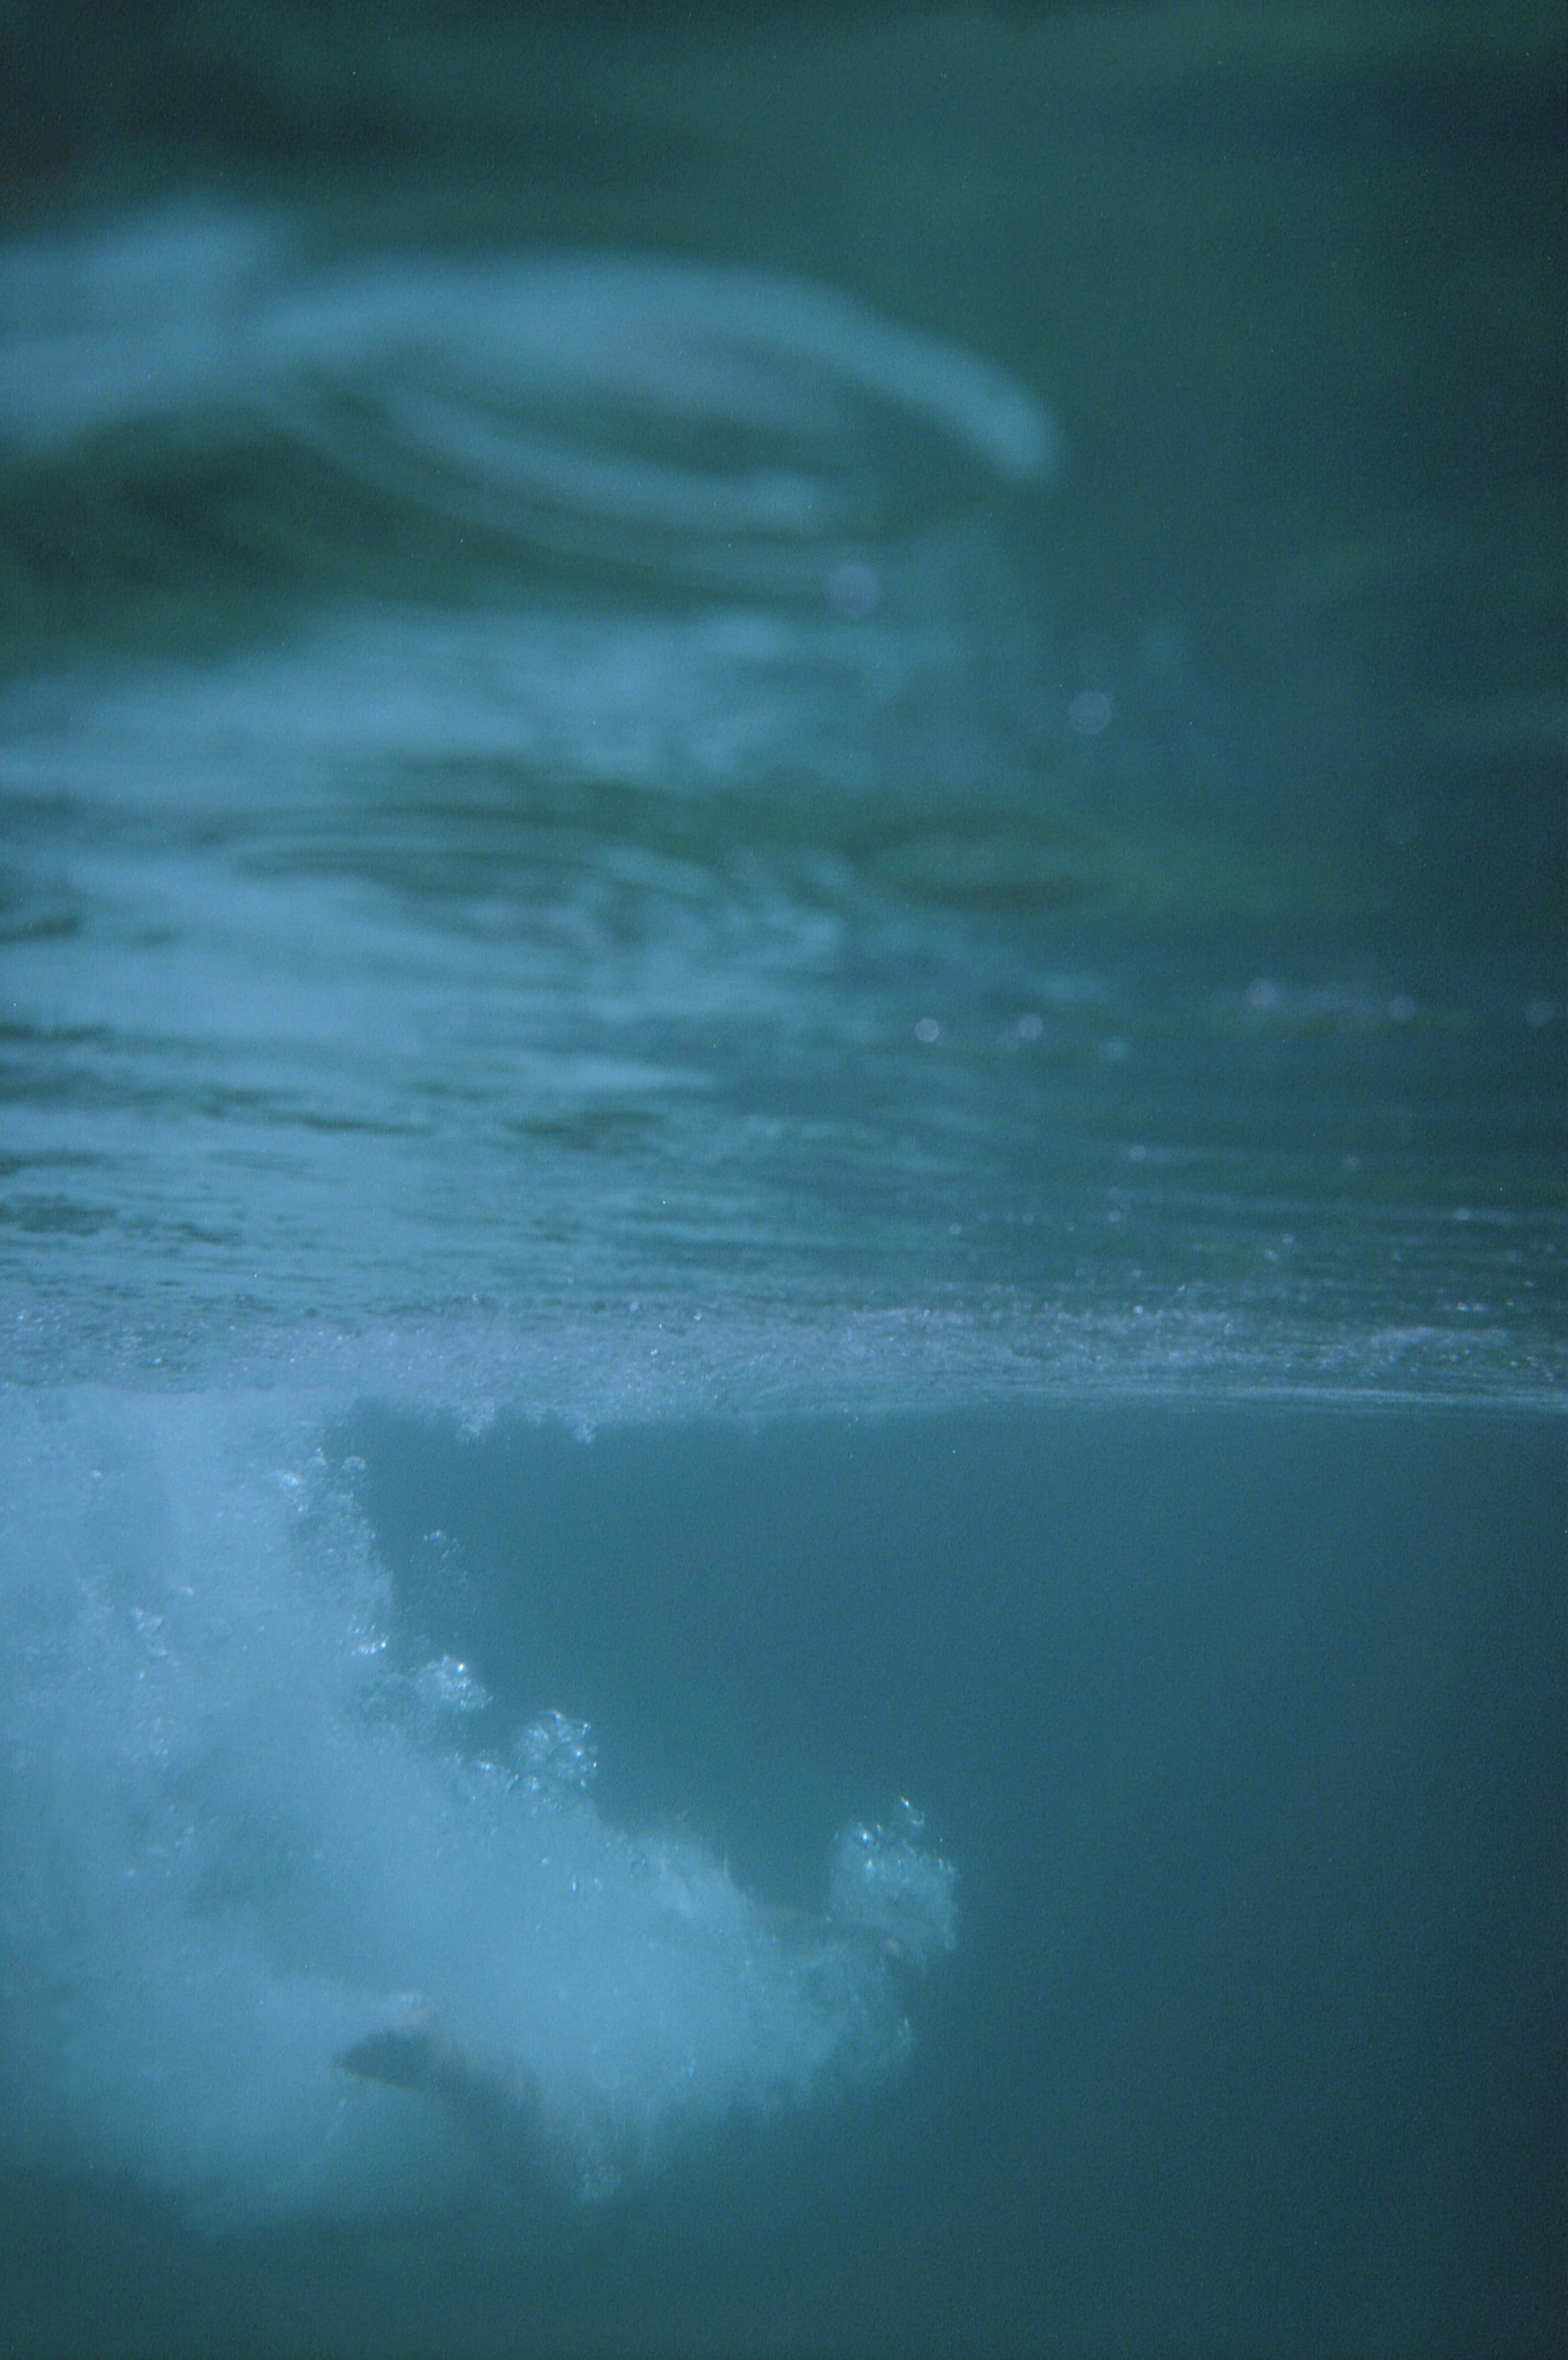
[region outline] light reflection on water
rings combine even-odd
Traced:
[[[213,1306],[251,1334],[496,1311],[527,1324],[588,1299],[819,1322],[909,1309],[1007,1329],[990,1385],[1079,1378],[1083,1333],[1112,1382],[1299,1385],[1538,1394],[1552,1374],[1549,1085],[1563,1032],[1530,964],[1455,961],[1389,928],[1386,882],[1353,832],[1203,824],[1149,793],[1110,690],[1073,684],[1058,654],[1047,546],[1060,437],[1041,402],[990,365],[793,278],[624,257],[304,259],[286,221],[184,204],[11,248],[0,268],[13,488],[91,483],[126,532],[158,503],[264,509],[303,587],[263,628],[238,610],[218,646],[91,652],[14,677],[5,694],[8,1181],[4,1237],[19,1333],[199,1366]],[[391,513],[413,537],[365,592],[354,567]],[[1169,681],[1185,660],[1168,639],[1149,660]]]

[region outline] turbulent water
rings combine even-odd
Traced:
[[[795,25],[787,68],[713,35],[692,90],[624,27],[561,118],[681,122],[724,101],[754,162],[783,134],[844,177],[824,228],[799,166],[757,196],[717,135],[626,199],[601,149],[585,194],[558,158],[376,197],[364,155],[225,172],[201,147],[8,203],[0,240],[0,2168],[14,2196],[17,2332],[35,2348],[204,2349],[236,2254],[257,2274],[245,2349],[598,2348],[1448,2350],[1531,2347],[1548,2304],[1551,2104],[1539,1994],[1562,1974],[1562,1912],[1541,1896],[1563,1830],[1541,1779],[1564,1710],[1549,1576],[1564,1365],[1562,602],[1538,521],[1561,459],[1542,416],[1551,274],[1528,212],[1552,144],[1512,49],[1484,88],[1421,49],[1385,89],[1364,59],[1253,62],[1219,96],[1152,43],[1147,82],[1083,22],[835,35],[863,136],[804,98],[821,33]],[[489,123],[483,16],[448,92],[391,42],[362,103]],[[1405,308],[1457,352],[1451,418],[1400,340]],[[63,2237],[125,2307],[102,2315],[46,2261]],[[1380,2225],[1375,2263],[1334,2194],[1347,2153]],[[1469,2253],[1446,2235],[1476,2179],[1494,2190]],[[906,100],[942,126],[942,171],[901,133]],[[1483,1841],[1457,1760],[1500,1815]],[[35,27],[28,72],[70,76]]]
[[[7,1420],[6,1640],[5,2111],[12,2150],[125,2172],[225,2225],[290,2212],[403,2212],[479,2177],[598,2204],[736,2107],[775,2110],[887,2073],[909,2045],[905,1984],[953,1946],[952,1872],[898,1826],[846,1829],[817,1917],[754,1907],[705,1845],[672,1828],[632,1839],[609,1830],[593,1807],[595,1748],[588,1726],[550,1710],[496,1741],[491,1697],[461,1657],[412,1653],[350,1491],[361,1459],[330,1472],[319,1450],[301,1468],[273,1405],[143,1409],[78,1396],[67,1415]],[[409,1986],[439,1994],[444,2038],[501,2049],[528,2097],[475,2142],[461,2102],[453,2117],[348,2081],[337,2060],[409,2018]],[[282,1461],[258,1484],[254,1462],[268,1440]]]
[[[9,498],[23,535],[47,506],[83,574],[150,572],[177,614],[140,650],[125,581],[93,648],[43,648],[4,689],[7,1305],[13,1352],[38,1374],[138,1361],[207,1375],[322,1327],[465,1325],[473,1365],[591,1303],[657,1350],[659,1316],[797,1331],[803,1402],[852,1329],[882,1400],[908,1391],[911,1320],[954,1331],[919,1373],[920,1397],[1091,1382],[1538,1396],[1553,1384],[1560,1268],[1552,1188],[1563,1025],[1540,953],[1400,933],[1323,770],[1317,827],[1291,810],[1303,759],[1291,717],[1249,751],[1267,822],[1193,820],[1177,785],[1138,798],[1112,670],[1076,689],[1056,642],[1049,516],[1062,440],[1042,399],[977,357],[794,277],[617,255],[317,257],[301,221],[185,201],[12,244],[0,263]],[[1218,718],[1206,744],[1180,650],[1152,634],[1134,665],[1176,751],[1221,780],[1235,758]]]

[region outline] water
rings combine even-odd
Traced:
[[[1545,2352],[1563,2300],[1564,1065],[1561,512],[1560,27],[1520,13],[1356,29],[1310,8],[1216,36],[1192,16],[703,20],[677,35],[382,20],[340,71],[282,16],[213,29],[225,103],[150,34],[104,91],[40,27],[16,33],[0,317],[5,647],[0,664],[0,1312],[5,1341],[0,1960],[5,2338],[29,2351]]]

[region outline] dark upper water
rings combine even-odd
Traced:
[[[1565,876],[1563,34],[1549,9],[784,9],[527,17],[487,9],[114,11],[18,9],[0,32],[0,1521],[2,2346],[31,2351],[1546,2353],[1563,2310]],[[332,2060],[419,1992],[463,2042],[525,2075],[548,2196],[423,2096],[350,2081]]]

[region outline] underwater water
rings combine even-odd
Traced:
[[[1563,430],[1561,32],[1543,14],[1211,10],[704,14],[681,29],[393,9],[327,35],[287,8],[107,33],[104,73],[40,19],[6,33],[0,375],[0,2347],[20,2353],[1547,2353],[1564,2301],[1564,1217]]]

